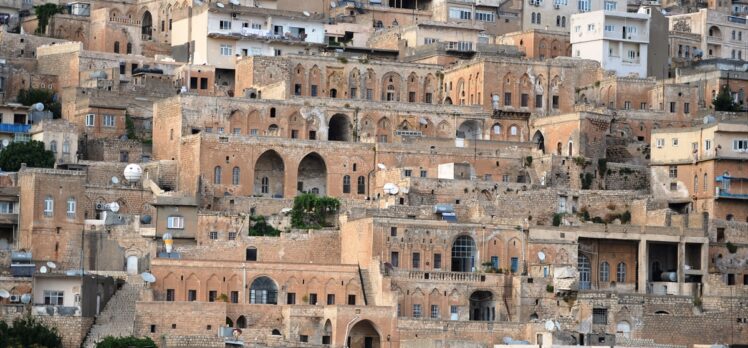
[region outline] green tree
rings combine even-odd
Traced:
[[[34,11],[38,21],[38,26],[36,30],[36,34],[42,34],[46,33],[46,29],[50,18],[56,14],[62,12],[63,7],[52,3],[48,3],[43,5],[38,6],[34,6]]]
[[[27,142],[13,142],[0,152],[0,169],[13,172],[18,171],[23,163],[30,167],[53,168],[55,161],[54,153],[44,148],[44,143],[38,141],[32,140]]]
[[[321,197],[310,193],[306,193],[295,197],[291,214],[292,226],[295,228],[312,228],[317,229],[327,225],[327,218],[339,210],[340,205],[340,201],[334,198],[325,196]]]
[[[271,236],[276,237],[280,235],[280,231],[276,229],[267,223],[265,216],[258,215],[256,216],[251,216],[250,219],[249,236]]]
[[[54,96],[55,94],[53,90],[49,89],[39,89],[33,88],[28,90],[21,89],[17,98],[17,101],[23,105],[28,106],[38,103],[44,104],[46,110],[52,111],[53,118],[61,118],[61,104],[55,100]]]
[[[131,336],[125,337],[117,337],[107,336],[95,346],[98,348],[128,348],[132,347],[137,348],[155,348],[156,344],[151,340],[153,339],[147,337],[139,338]]]
[[[716,111],[738,111],[739,107],[736,103],[734,103],[730,89],[725,85],[720,91],[718,95],[714,99],[712,103]]]
[[[11,326],[4,322],[0,322],[0,347],[28,348],[37,347],[62,348],[62,340],[60,336],[57,332],[56,328],[49,328],[44,325],[30,316],[23,318],[16,318]]]

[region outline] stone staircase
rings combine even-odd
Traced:
[[[85,348],[94,348],[99,341],[107,336],[122,337],[134,335],[134,325],[136,312],[135,307],[136,302],[139,298],[140,292],[143,288],[142,281],[139,276],[133,276],[128,278],[126,283],[112,297],[97,317],[94,324],[89,331],[83,346]]]
[[[365,269],[359,269],[360,275],[362,282],[363,291],[365,299],[364,297],[366,305],[375,305],[374,300],[374,290],[371,283],[369,271]]]

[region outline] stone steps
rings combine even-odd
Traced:
[[[128,277],[127,282],[112,297],[97,317],[94,324],[89,331],[83,347],[88,348],[95,348],[97,342],[107,336],[120,337],[132,336],[134,332],[134,323],[136,314],[135,305],[140,296],[140,292],[143,288],[141,277]]]
[[[366,305],[375,305],[374,300],[375,296],[374,295],[374,290],[371,283],[370,278],[369,271],[364,269],[360,269],[361,279],[362,277],[363,282],[362,286],[364,291],[365,301]]]

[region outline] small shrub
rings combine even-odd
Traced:
[[[601,217],[597,216],[593,218],[592,217],[592,222],[595,223],[605,223],[605,222]]]
[[[546,287],[546,291],[549,293],[553,293],[554,291],[554,286],[550,284],[547,284]]]
[[[585,158],[581,156],[577,156],[579,157],[574,157],[573,161],[574,161],[576,165],[584,167],[586,166],[587,162]]]
[[[346,57],[338,57],[337,59],[340,63],[344,64],[348,63],[348,61]]]
[[[584,221],[590,221],[590,216],[589,212],[585,209],[582,214],[582,217]]]
[[[249,236],[280,236],[280,231],[276,229],[267,223],[265,216],[260,215],[258,216],[251,216],[250,219]]]
[[[558,213],[557,213],[555,214],[554,214],[552,223],[554,227],[555,226],[560,226],[562,217],[562,214]]]
[[[737,251],[738,247],[732,243],[731,242],[727,242],[726,245],[726,247],[731,254],[735,254]]]
[[[533,161],[533,157],[532,156],[528,156],[525,158],[525,162],[527,166],[531,166]]]
[[[605,174],[607,171],[607,160],[605,159],[598,159],[598,169],[601,174],[601,175],[605,175]]]
[[[227,294],[223,293],[217,297],[217,301],[220,302],[229,302],[229,298],[228,298]]]
[[[605,215],[604,220],[605,223],[612,223],[614,220],[619,218],[621,216],[618,214],[610,214],[610,213]]]
[[[580,174],[580,178],[582,189],[585,190],[590,189],[592,182],[594,178],[593,174],[589,173],[584,173],[586,174]]]
[[[622,213],[620,217],[621,223],[626,224],[630,222],[631,220],[631,214],[628,210],[623,213]]]

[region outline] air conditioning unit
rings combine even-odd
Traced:
[[[555,5],[554,3],[554,8],[556,9],[560,9],[560,4],[556,3]]]
[[[107,208],[105,203],[96,203],[96,210],[106,210]]]
[[[20,298],[20,296],[16,295],[11,295],[9,299],[9,301],[13,303],[17,303],[21,301]]]

